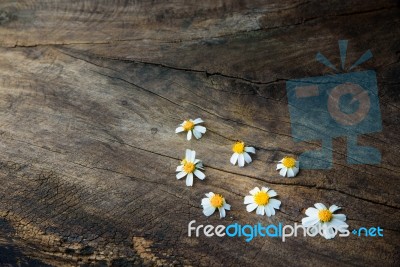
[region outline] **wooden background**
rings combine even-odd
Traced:
[[[7,266],[129,266],[133,265],[256,266],[399,266],[400,172],[400,113],[400,1],[321,1],[317,0],[221,1],[212,0],[198,1],[13,1],[1,0],[0,6],[0,264]],[[302,152],[319,146],[318,141],[295,144],[292,139],[285,87],[285,80],[328,74],[330,69],[315,61],[315,55],[319,50],[335,64],[339,65],[339,51],[337,40],[349,39],[347,62],[354,62],[369,48],[375,57],[358,68],[376,70],[384,131],[360,137],[360,144],[377,146],[383,155],[381,165],[347,165],[345,138],[334,139],[334,167],[330,170],[303,170],[295,179],[281,178],[275,170],[276,161],[288,154],[297,156]],[[300,222],[306,208],[316,202],[341,205],[351,228],[377,226],[384,228],[384,237],[364,238],[353,236],[331,240],[320,238],[292,238],[283,243],[279,239],[258,238],[249,243],[240,238],[188,238],[187,223],[193,219],[199,224],[257,223]],[[246,212],[242,198],[255,186],[270,186],[278,192],[283,205],[275,217],[269,218]],[[195,180],[193,188],[186,188],[184,181],[175,179],[175,169],[186,148],[194,148],[206,166],[206,181]],[[200,199],[209,191],[222,193],[233,208],[222,221],[216,213],[208,219],[201,214]],[[258,148],[253,164],[241,169],[229,163],[232,141],[239,138]],[[203,118],[208,131],[200,141],[186,141],[184,135],[175,135],[174,130],[185,118]]]

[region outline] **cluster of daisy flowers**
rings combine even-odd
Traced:
[[[244,200],[244,204],[247,205],[245,209],[249,212],[256,210],[256,214],[261,215],[265,215],[269,217],[275,214],[275,210],[280,209],[281,201],[273,198],[278,195],[275,191],[265,187],[260,188],[256,187],[250,191],[250,195],[245,196]],[[225,210],[230,210],[230,205],[226,203],[225,198],[221,195],[210,192],[206,194],[206,198],[203,198],[201,204],[203,207],[203,214],[207,216],[212,215],[217,208],[220,214],[220,218],[225,217]]]
[[[203,166],[201,160],[195,158],[195,151],[187,149],[185,157],[181,162],[181,165],[177,167],[177,179],[187,176],[187,185],[192,186],[193,175],[203,180],[206,176],[198,170],[203,170]],[[233,153],[230,158],[231,164],[236,165],[236,164],[240,167],[244,167],[246,163],[249,164],[253,161],[249,153],[254,154],[256,153],[255,147],[246,146],[245,142],[237,140],[232,146]],[[175,133],[180,133],[185,132],[187,140],[191,140],[193,135],[196,139],[200,139],[206,132],[207,128],[199,124],[205,123],[200,117],[194,120],[190,119],[184,121],[176,128]],[[299,162],[291,157],[284,157],[277,165],[277,170],[280,170],[279,174],[284,177],[293,177],[297,175],[299,171]]]
[[[334,237],[338,231],[342,233],[348,226],[345,222],[347,217],[343,214],[334,214],[340,207],[333,205],[328,208],[323,203],[317,203],[312,207],[308,208],[305,213],[308,216],[302,219],[302,225],[314,231],[320,231],[326,239],[330,239]],[[281,201],[274,197],[278,196],[277,192],[267,187],[256,187],[248,192],[251,194],[244,197],[244,203],[248,212],[255,211],[257,215],[265,215],[269,217],[276,215],[276,210],[280,210]],[[185,156],[176,169],[176,178],[179,179],[186,177],[186,186],[193,186],[194,176],[203,181],[206,178],[202,161],[196,158],[196,152],[190,149],[186,149]],[[220,218],[224,218],[231,207],[226,201],[224,197],[220,194],[210,192],[205,194],[206,197],[201,200],[201,204],[203,208],[203,215],[210,216],[218,209]],[[248,146],[242,141],[236,141],[232,147],[233,154],[230,158],[231,164],[241,167],[251,163],[252,159],[249,153],[255,154],[255,147]],[[190,119],[186,120],[176,128],[175,133],[186,132],[186,136],[187,140],[191,140],[193,135],[196,139],[200,139],[206,132],[206,128],[198,124],[205,123],[200,117],[194,120]],[[299,162],[292,157],[285,157],[277,163],[276,169],[282,177],[295,177],[299,171]]]

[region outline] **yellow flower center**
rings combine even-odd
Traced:
[[[322,211],[321,209],[318,213],[319,220],[322,222],[327,222],[331,221],[331,220],[333,217],[332,212],[328,211],[330,210],[324,209]]]
[[[284,158],[282,162],[283,165],[287,168],[292,168],[296,166],[296,160],[294,158],[290,157],[284,157]]]
[[[244,142],[238,141],[233,145],[232,149],[234,151],[232,152],[239,153],[243,153],[245,148],[245,146]]]
[[[183,127],[185,131],[189,131],[193,129],[194,127],[194,123],[192,121],[188,120],[186,120],[183,125],[182,127]]]
[[[269,202],[269,196],[266,192],[260,191],[254,195],[254,200],[257,205],[263,206],[268,204]]]
[[[186,162],[183,167],[184,171],[187,173],[193,173],[195,169],[195,164],[191,162]]]
[[[221,208],[223,206],[224,202],[224,198],[219,194],[215,194],[210,200],[211,205],[215,208]]]

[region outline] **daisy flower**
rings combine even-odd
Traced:
[[[246,147],[244,142],[240,141],[236,141],[234,145],[232,147],[233,154],[231,157],[230,162],[234,165],[235,165],[237,161],[239,167],[243,167],[245,163],[249,163],[253,161],[248,153],[252,153],[255,154],[255,148],[253,147]]]
[[[344,214],[332,214],[336,211],[340,209],[340,207],[333,205],[328,208],[322,203],[317,203],[313,205],[316,207],[311,207],[306,210],[305,213],[308,217],[302,219],[302,225],[307,228],[313,227],[313,232],[318,231],[327,239],[331,239],[336,235],[338,231],[341,232],[345,232],[349,224],[345,223],[346,217]],[[322,228],[322,232],[320,231]]]
[[[284,157],[282,160],[281,159],[277,165],[277,166],[276,170],[280,170],[279,174],[284,177],[287,175],[287,177],[293,177],[297,175],[299,171],[299,162],[294,159],[295,158],[289,157]]]
[[[203,207],[203,213],[205,216],[209,216],[213,214],[218,207],[220,218],[222,218],[226,216],[226,211],[224,210],[230,210],[230,205],[226,203],[225,199],[222,195],[218,194],[214,194],[213,192],[210,192],[206,194],[206,198],[203,198],[201,204]]]
[[[270,190],[270,189],[266,187],[262,187],[261,191],[257,186],[248,193],[252,194],[244,197],[244,204],[248,204],[245,209],[249,212],[251,212],[257,208],[256,214],[262,215],[266,214],[269,218],[271,215],[275,215],[275,209],[278,210],[282,202],[276,199],[272,198],[278,195],[274,190]]]
[[[176,178],[179,179],[183,178],[183,177],[187,176],[186,181],[186,185],[188,186],[192,186],[193,184],[193,175],[194,175],[201,180],[205,180],[205,174],[199,170],[203,170],[203,166],[202,162],[198,159],[195,159],[196,153],[194,150],[186,149],[186,153],[185,158],[181,161],[181,165],[179,165],[176,169],[177,175],[176,173]]]
[[[203,123],[204,121],[200,118],[198,118],[194,120],[188,119],[190,120],[185,120],[184,122],[180,124],[180,126],[176,128],[175,133],[186,132],[187,132],[187,140],[191,140],[193,134],[197,140],[198,139],[201,138],[204,133],[206,132],[206,128],[197,124]]]

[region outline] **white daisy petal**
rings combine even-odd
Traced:
[[[302,219],[302,225],[305,227],[310,227],[318,223],[319,222],[319,218],[317,217],[306,217]]]
[[[249,192],[251,195],[254,195],[260,191],[261,190],[257,187],[256,187]]]
[[[333,218],[336,219],[343,221],[347,220],[346,219],[346,216],[343,214],[333,214]]]
[[[230,161],[231,163],[231,164],[235,165],[238,159],[239,154],[238,153],[234,153],[231,157]]]
[[[265,214],[269,217],[272,215],[271,210],[268,206],[269,205],[267,205],[263,207],[265,211]]]
[[[265,211],[264,206],[258,206],[256,212],[256,214],[263,215],[265,214]]]
[[[244,200],[244,204],[249,204],[254,203],[254,197],[252,196],[245,196]]]
[[[244,165],[244,158],[243,154],[239,154],[238,159],[238,165],[239,167],[243,167]]]
[[[318,210],[327,209],[325,205],[321,203],[315,203],[314,205]]]
[[[326,239],[331,239],[331,238],[328,232],[326,227],[324,228],[323,228],[322,232],[322,236]]]
[[[194,173],[195,176],[202,180],[204,180],[206,176],[205,175],[204,173],[198,170],[195,170]]]
[[[178,167],[177,165],[176,172],[181,172],[183,169],[183,165],[179,165]]]
[[[276,170],[279,170],[283,168],[285,166],[281,163],[278,163],[277,166]]]
[[[180,171],[177,175],[176,173],[176,178],[179,179],[180,179],[187,175],[187,173],[183,171],[181,173]]]
[[[231,207],[232,206],[226,203],[224,203],[223,208],[227,210],[230,210]]]
[[[336,230],[334,229],[330,227],[329,226],[328,231],[329,233],[331,238],[334,238],[336,236],[337,232],[338,231],[334,231]]]
[[[186,149],[185,158],[187,160],[189,160],[191,156],[191,150],[190,149]]]
[[[262,186],[261,191],[266,192],[270,189],[267,187],[263,187]]]
[[[179,133],[184,131],[184,129],[181,125],[180,127],[177,127],[175,131],[175,133]]]
[[[203,209],[203,213],[205,216],[209,216],[213,214],[215,212],[215,208],[211,206],[208,207]]]
[[[187,140],[191,140],[192,136],[192,132],[190,129],[187,133]]]
[[[341,208],[335,205],[331,205],[329,208],[329,211],[333,213],[334,212],[340,209],[341,209]]]
[[[337,219],[333,218],[329,223],[330,223],[330,226],[338,229],[344,229],[342,228],[348,227],[347,223],[344,222],[344,221]]]
[[[196,169],[199,169],[204,170],[204,167],[202,163],[201,162],[196,164],[195,165]]]
[[[271,210],[271,214],[274,215],[275,215],[275,209],[273,207],[269,206],[269,207]]]
[[[294,173],[292,169],[293,168],[288,168],[287,172],[287,176],[290,177],[294,177]]]
[[[195,125],[198,124],[205,122],[200,118],[198,118],[192,121]]]
[[[253,147],[245,147],[244,151],[245,149],[245,152],[247,152],[255,154],[255,148]]]
[[[244,155],[244,159],[246,163],[251,163],[252,161],[251,157],[250,156],[247,152],[244,152],[243,155]]]
[[[194,129],[195,130],[203,134],[206,132],[206,128],[202,126],[195,126]]]
[[[210,202],[209,198],[203,198],[201,204],[201,205],[206,207],[209,206],[210,206]]]
[[[215,194],[212,192],[208,192],[210,193],[206,193],[205,195],[210,198],[214,196]]]
[[[273,208],[275,209],[279,209],[281,204],[281,201],[276,199],[269,199],[269,205]]]
[[[299,168],[297,167],[293,167],[292,169],[294,173],[294,177],[295,176],[298,174],[299,170]]]
[[[202,134],[195,129],[192,130],[194,136],[195,136],[196,139],[200,139],[202,135]]]
[[[257,208],[259,206],[255,203],[251,203],[253,204],[250,204],[246,206],[246,210],[249,212],[251,212]]]
[[[285,177],[288,169],[285,167],[283,167],[280,171],[280,173],[279,174],[284,177]]]
[[[268,207],[271,211],[271,215],[275,215],[276,214],[275,209],[271,206],[273,205],[268,205]]]
[[[224,218],[226,215],[225,209],[222,207],[223,208],[219,208],[220,218]]]
[[[271,190],[270,189],[267,193],[270,198],[274,197],[278,195],[276,192],[277,191]]]
[[[188,186],[192,186],[193,184],[193,173],[188,173],[186,180],[186,185]]]
[[[333,227],[328,227],[327,223],[322,225],[322,230],[323,236],[327,239],[332,239],[335,235],[335,233],[333,229],[331,228]]]
[[[196,153],[193,149],[191,152],[190,158],[188,159],[190,162],[194,162],[195,161]]]
[[[312,217],[318,217],[318,214],[319,210],[313,207],[309,207],[311,208],[307,208],[305,212],[306,215]]]

